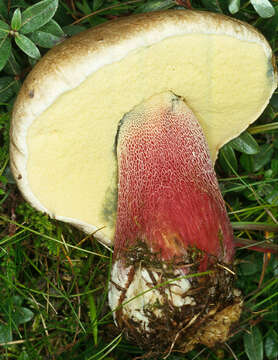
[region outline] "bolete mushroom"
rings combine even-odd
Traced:
[[[36,208],[59,220],[67,221],[89,233],[95,232],[95,237],[105,244],[112,245],[115,238],[115,250],[109,298],[118,325],[141,345],[158,353],[177,349],[184,352],[192,349],[197,342],[210,346],[227,339],[231,327],[240,317],[241,298],[232,285],[234,245],[231,228],[213,168],[220,147],[237,136],[262,113],[276,87],[277,76],[271,49],[262,35],[249,25],[227,17],[206,12],[175,10],[126,17],[91,29],[69,39],[49,51],[28,76],[15,103],[11,132],[11,166],[19,187],[27,200]],[[206,276],[193,276],[200,271],[206,272]]]

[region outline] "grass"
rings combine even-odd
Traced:
[[[144,355],[136,345],[124,340],[114,326],[111,312],[107,304],[107,293],[112,256],[111,251],[98,244],[92,236],[87,236],[68,225],[52,220],[31,208],[24,200],[17,189],[9,167],[9,124],[13,102],[22,82],[36,60],[25,55],[31,50],[12,43],[13,53],[0,75],[0,220],[0,360],[12,359],[27,360],[31,359],[116,360],[129,360]],[[243,138],[251,150],[247,154],[232,141],[223,149],[216,166],[220,184],[237,237],[268,244],[277,244],[278,204],[278,143],[277,130],[278,95],[274,94],[270,104],[257,122],[248,129]],[[273,360],[278,358],[278,261],[277,254],[254,252],[244,246],[236,251],[236,265],[238,274],[237,285],[243,292],[245,300],[243,315],[229,342],[214,349],[199,348],[187,354],[170,354],[168,360],[203,359]],[[252,24],[265,34],[276,54],[277,48],[278,5],[276,1],[261,1],[263,6],[258,8],[247,1],[209,0],[140,0],[124,1],[110,0],[78,1],[60,1],[54,19],[64,33],[71,34],[120,16],[168,8],[190,8],[221,12]],[[24,10],[37,2],[29,0],[23,1],[0,0],[0,20],[10,22],[15,9],[20,6]],[[275,10],[273,16],[267,18],[265,12]],[[48,49],[37,44],[42,54]],[[255,231],[252,225],[260,225]],[[48,47],[53,45],[50,40]]]

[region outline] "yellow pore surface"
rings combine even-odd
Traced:
[[[268,62],[262,47],[257,44],[236,39],[228,36],[196,34],[169,38],[151,46],[134,51],[120,61],[103,67],[93,74],[78,87],[60,96],[55,103],[35,120],[28,131],[28,160],[27,169],[31,188],[41,203],[55,215],[70,217],[100,227],[106,226],[101,232],[108,237],[113,237],[115,217],[116,197],[112,193],[117,187],[116,171],[117,167],[114,149],[115,136],[120,119],[136,105],[153,95],[169,90],[178,95],[183,97],[200,122],[206,136],[211,154],[214,160],[221,145],[236,136],[258,116],[269,97],[273,86],[272,65]]]

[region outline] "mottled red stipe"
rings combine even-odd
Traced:
[[[188,245],[198,248],[208,254],[215,255],[219,261],[231,263],[234,250],[232,230],[229,222],[224,203],[209,154],[205,138],[199,124],[194,115],[182,100],[171,93],[165,93],[156,96],[140,105],[126,115],[120,129],[117,149],[119,182],[118,193],[118,210],[115,239],[115,255],[120,255],[122,249],[130,248],[138,239],[143,240],[152,251],[161,252],[162,260],[167,260],[184,255]]]

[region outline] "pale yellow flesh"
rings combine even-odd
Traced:
[[[119,62],[108,65],[94,73],[78,87],[62,96],[46,111],[35,120],[28,131],[28,173],[30,186],[38,200],[55,215],[73,218],[100,227],[106,226],[101,232],[109,238],[113,238],[115,213],[110,220],[106,218],[104,209],[115,203],[115,197],[110,196],[110,189],[116,189],[116,161],[114,153],[114,143],[118,124],[123,115],[145,99],[155,94],[169,90],[178,95],[183,97],[200,122],[207,138],[212,158],[215,159],[219,147],[229,139],[233,138],[255,118],[266,102],[273,88],[273,77],[271,65],[268,61],[262,47],[258,44],[239,40],[228,36],[196,34],[166,39],[149,47],[140,49],[130,54]]]

